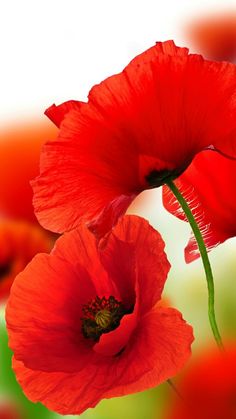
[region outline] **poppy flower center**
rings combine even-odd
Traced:
[[[0,281],[11,272],[11,265],[12,265],[11,261],[7,261],[7,262],[0,264]]]
[[[100,311],[98,311],[95,316],[95,320],[97,324],[98,325],[105,329],[109,326],[112,320],[112,315],[110,311],[106,309]]]
[[[115,329],[119,326],[121,318],[130,311],[129,311],[124,307],[123,303],[118,301],[112,296],[108,298],[104,297],[100,298],[97,295],[96,298],[91,301],[83,306],[82,309],[83,314],[82,321],[82,332],[85,338],[89,338],[97,342],[103,333],[107,333]]]
[[[152,188],[158,187],[163,185],[169,180],[174,180],[180,176],[187,168],[191,162],[191,160],[190,160],[180,167],[173,169],[154,170],[151,171],[145,178],[149,186]]]

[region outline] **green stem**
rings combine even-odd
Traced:
[[[167,180],[166,184],[172,192],[176,198],[178,202],[182,208],[191,227],[196,240],[198,245],[199,250],[202,260],[205,272],[207,282],[208,292],[208,315],[211,327],[215,340],[217,344],[220,349],[224,349],[221,337],[218,328],[215,315],[214,300],[214,283],[212,271],[206,248],[202,235],[189,206],[179,190],[175,184],[172,180]]]

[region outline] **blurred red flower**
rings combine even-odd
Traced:
[[[187,371],[181,383],[178,384],[178,389],[183,397],[184,401],[176,398],[171,405],[169,400],[170,410],[164,419],[236,419],[236,345],[229,347],[224,354],[215,349],[209,350],[205,353],[199,356]]]
[[[0,419],[23,419],[23,417],[22,412],[19,412],[19,410],[13,402],[0,402]]]
[[[9,344],[14,352],[13,366],[19,382],[28,398],[35,402],[40,401],[49,408],[63,414],[79,414],[89,407],[93,407],[103,398],[119,396],[143,390],[157,385],[177,373],[190,355],[190,345],[193,339],[192,328],[186,324],[177,310],[156,305],[160,298],[170,265],[164,252],[164,243],[160,235],[143,219],[133,216],[127,216],[120,221],[109,236],[104,238],[98,249],[94,235],[83,226],[59,238],[53,251],[50,255],[43,254],[37,255],[24,271],[15,280],[6,310],[6,317],[9,336]]]
[[[199,18],[195,21],[188,24],[187,33],[193,43],[194,47],[207,58],[222,61],[234,61],[236,58],[236,11],[232,10],[231,12],[216,14]]]
[[[209,147],[214,148],[228,155],[236,155],[236,103],[234,99],[236,92],[236,67],[232,64],[208,62],[198,55],[188,55],[188,49],[176,47],[172,40],[156,45],[135,58],[131,62],[122,72],[107,79],[90,90],[88,103],[67,102],[65,106],[65,118],[63,114],[63,103],[59,108],[54,105],[45,112],[61,128],[58,139],[45,145],[42,155],[40,176],[33,182],[34,190],[34,201],[37,217],[44,227],[56,232],[62,232],[74,228],[82,221],[88,223],[91,230],[99,237],[106,233],[126,210],[135,196],[145,189],[157,187],[165,183],[169,179],[175,179],[188,167],[197,152]]]
[[[40,151],[44,141],[53,139],[57,133],[57,129],[50,124],[46,120],[31,121],[27,120],[24,124],[14,124],[10,127],[6,126],[0,130],[0,213],[2,216],[36,222],[36,218],[34,214],[32,203],[32,190],[29,181],[36,176],[38,172]]]
[[[236,199],[235,195],[236,175],[236,161],[232,160],[212,151],[205,151],[198,154],[188,168],[178,179],[176,183],[186,198],[202,232],[206,246],[210,250],[227,239],[236,236]],[[181,219],[186,221],[185,216],[181,210],[179,205],[166,187],[163,187],[163,202],[166,209],[171,213]],[[194,236],[191,237],[185,251],[185,256],[186,262],[190,262],[199,257],[199,250]]]
[[[48,233],[43,231],[41,228],[29,223],[13,221],[4,221],[6,220],[0,222],[0,303],[8,297],[11,286],[16,275],[25,268],[27,264],[37,252],[47,252],[51,250],[53,243],[52,237]]]

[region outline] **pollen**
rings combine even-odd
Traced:
[[[112,296],[108,298],[104,297],[101,298],[97,296],[97,297],[83,306],[82,310],[83,314],[82,320],[82,332],[85,338],[89,338],[97,342],[103,333],[108,333],[118,327],[123,316],[129,312],[124,306],[122,302],[118,301]]]
[[[97,325],[104,329],[106,329],[110,324],[112,320],[112,315],[110,311],[106,309],[104,309],[96,313],[95,318],[95,322],[96,320]]]

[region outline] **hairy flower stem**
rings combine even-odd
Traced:
[[[215,315],[214,300],[214,283],[212,271],[206,248],[203,238],[197,223],[185,199],[175,184],[172,180],[167,180],[166,184],[172,192],[182,208],[191,227],[196,240],[198,245],[199,250],[202,260],[205,272],[207,282],[208,292],[208,315],[210,323],[211,328],[216,342],[218,346],[221,350],[224,349],[221,337],[218,328]]]

